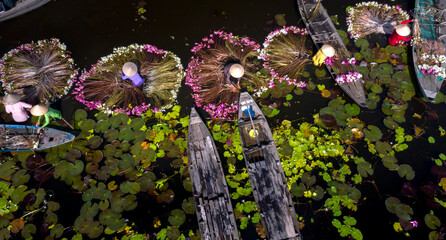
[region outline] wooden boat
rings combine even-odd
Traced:
[[[192,184],[192,190],[195,201],[196,211],[202,240],[203,239],[209,240],[220,239],[239,239],[238,232],[233,209],[225,177],[219,156],[213,139],[209,131],[195,109],[196,108],[192,108],[190,116],[189,130],[187,144],[190,177]]]
[[[238,116],[240,136],[245,160],[255,200],[257,204],[263,225],[269,239],[302,239],[299,229],[295,211],[276,147],[271,131],[265,118],[260,109],[248,93],[244,92],[240,94],[239,105],[239,116]],[[244,109],[250,113],[254,112],[253,116],[245,114]]]
[[[446,47],[446,21],[445,23],[446,15],[446,0],[416,0],[414,14],[414,18],[418,20],[418,25],[420,28],[420,32],[421,44],[425,44],[428,42],[436,42]],[[432,102],[434,101],[440,89],[444,79],[436,76],[432,74],[422,73],[418,66],[419,65],[418,56],[423,53],[420,46],[414,45],[412,49],[415,70],[420,89],[426,99]],[[446,68],[446,64],[444,62],[440,67]]]
[[[318,49],[325,44],[328,44],[332,46],[336,49],[336,54],[341,54],[346,59],[351,57],[350,54],[346,48],[326,10],[320,2],[320,0],[297,0],[299,10],[311,38]],[[360,106],[367,107],[365,92],[363,85],[363,80],[346,83],[338,84],[348,96],[352,99]],[[326,66],[333,78],[336,79],[336,75],[345,74],[348,72],[341,72],[337,73],[332,67]],[[349,65],[352,70],[354,70],[349,72],[357,72],[355,65]]]
[[[40,134],[36,132],[39,127],[23,125],[18,125],[0,124],[0,152],[21,151],[41,150],[53,147],[69,142],[73,140],[75,136],[73,134],[63,131],[51,128],[46,127],[41,129]]]
[[[17,2],[16,6],[4,12],[0,13],[0,22],[6,21],[7,20],[18,16],[33,10],[49,2],[51,0],[23,0]]]

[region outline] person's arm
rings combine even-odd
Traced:
[[[49,118],[48,114],[46,114],[44,115],[45,121],[45,123],[40,127],[42,128],[46,127],[50,122],[50,118]],[[41,117],[40,115],[39,119]]]
[[[407,20],[406,20],[401,23],[401,25],[402,25],[413,22],[413,20],[411,19]]]
[[[405,37],[405,41],[407,41],[411,40],[414,36],[410,36],[412,37]]]
[[[25,108],[29,109],[32,108],[32,105],[29,104],[24,102],[21,102],[22,107]]]
[[[5,105],[5,109],[6,113],[11,113],[12,112],[10,107],[8,107],[10,106],[5,104],[4,107]]]
[[[122,73],[121,72],[121,76],[123,80],[125,80],[129,78],[129,77],[125,75]]]

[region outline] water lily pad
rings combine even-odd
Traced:
[[[363,161],[365,162],[360,162],[357,166],[357,170],[359,174],[363,177],[365,177],[373,175],[373,169],[371,168],[371,164],[368,162]]]
[[[14,173],[14,174],[12,178],[12,185],[18,187],[16,186],[22,185],[28,182],[30,178],[30,175],[27,174],[27,170],[25,169],[21,169]]]
[[[100,147],[103,142],[103,139],[101,137],[97,136],[94,136],[89,139],[88,140],[88,144],[91,149],[96,149]]]
[[[96,117],[97,121],[103,120],[107,120],[109,119],[109,115],[111,115],[105,112],[100,112],[96,114]]]
[[[10,224],[11,228],[10,229],[11,232],[16,234],[20,232],[24,226],[24,222],[23,219],[19,218],[18,219],[14,219]]]
[[[88,219],[93,220],[94,217],[98,214],[99,210],[99,204],[97,203],[91,203],[90,201],[85,203],[84,204],[81,208],[80,213],[83,216],[88,220]]]
[[[385,204],[387,209],[390,213],[395,213],[395,207],[401,203],[401,201],[397,198],[393,197],[389,197],[385,200]]]
[[[178,209],[173,209],[169,217],[168,218],[169,223],[174,226],[180,226],[185,222],[186,216],[184,212],[182,210]]]
[[[311,176],[311,173],[307,172],[306,172],[302,175],[301,179],[302,183],[303,183],[308,186],[311,186],[315,184],[316,180],[316,176]]]
[[[33,237],[31,236],[36,233],[36,229],[37,230],[35,225],[31,223],[29,223],[25,225],[21,232],[21,236],[25,239],[29,239]]]
[[[80,129],[85,132],[89,132],[87,131],[94,129],[96,125],[96,124],[95,120],[91,119],[86,119],[82,121],[80,125]]]
[[[377,94],[383,93],[382,92],[383,90],[381,86],[377,84],[373,84],[371,87],[371,91]]]
[[[413,211],[411,207],[408,205],[401,203],[395,206],[395,213],[397,216],[399,218],[406,221],[410,221],[411,219],[411,215],[413,215]]]
[[[316,67],[315,72],[316,77],[321,78],[325,77],[326,76],[326,72],[325,69],[317,69]]]
[[[346,104],[345,106],[345,110],[349,115],[354,116],[358,115],[360,113],[360,109],[358,105],[354,104]]]
[[[12,201],[12,202],[17,204],[21,202],[28,193],[27,191],[26,193],[27,186],[23,185],[20,185],[10,193],[10,197]]]
[[[71,162],[73,162],[77,159],[79,159],[82,155],[81,151],[77,150],[78,149],[75,149],[68,151],[65,156],[65,159]]]
[[[302,183],[297,184],[296,182],[295,182],[291,184],[291,188],[290,190],[292,194],[296,197],[302,197],[304,195],[304,191],[306,191],[306,186]]]
[[[112,141],[117,139],[119,134],[119,131],[116,129],[111,129],[107,130],[104,134],[104,138],[109,142],[113,142]]]
[[[415,177],[415,172],[410,165],[406,164],[403,164],[398,167],[398,172],[399,176],[403,178],[404,177],[408,180],[410,181],[411,180]]]
[[[434,230],[440,227],[441,226],[441,222],[439,218],[432,213],[430,213],[425,215],[424,220],[426,224],[430,229]]]
[[[349,190],[348,195],[350,199],[355,200],[355,201],[360,199],[361,197],[361,193],[358,189],[354,187],[350,187]]]
[[[130,141],[134,139],[134,133],[130,128],[126,128],[124,129],[119,132],[118,139],[121,141]]]
[[[372,141],[378,141],[382,138],[382,134],[381,130],[377,127],[373,125],[369,125],[368,124],[367,129],[363,129],[363,131],[365,135],[366,138]]]
[[[321,186],[317,185],[316,187],[311,189],[311,192],[313,192],[312,199],[316,201],[322,200],[324,197],[324,190]]]
[[[356,39],[355,46],[362,49],[364,48],[364,49],[369,47],[369,42],[365,39],[358,39],[357,41]]]
[[[386,116],[388,117],[384,118],[383,122],[386,127],[393,130],[399,127],[398,123],[395,122],[391,116]]]
[[[123,207],[125,211],[130,211],[134,210],[137,206],[138,202],[137,201],[137,197],[134,195],[128,195],[124,197],[124,203]]]
[[[108,144],[104,146],[103,154],[105,158],[113,157],[116,152],[116,147],[111,144]]]
[[[57,214],[51,212],[47,214],[44,221],[46,221],[44,222],[49,224],[47,225],[52,225],[57,224],[58,220],[58,218]]]
[[[174,191],[170,189],[167,189],[167,190],[163,192],[159,195],[157,197],[157,201],[158,203],[162,203],[163,202],[168,204],[172,202],[174,202],[173,201],[175,197]],[[164,186],[168,186],[168,184],[164,184]]]
[[[101,224],[103,224],[107,226],[111,225],[116,221],[118,221],[121,217],[122,216],[121,214],[116,212],[111,209],[107,209],[103,211],[102,211],[99,216],[99,220]]]
[[[101,120],[99,121],[98,121],[95,127],[95,132],[98,133],[105,133],[105,131],[107,131],[111,125],[111,123],[107,120]]]
[[[397,171],[398,167],[397,160],[394,156],[387,155],[382,158],[383,165],[387,168],[392,171]]]
[[[37,198],[36,194],[35,194],[31,192],[29,193],[25,196],[23,200],[23,204],[25,204],[27,206],[33,205],[36,202]],[[1,200],[5,200],[6,202],[6,199],[5,198],[1,198],[0,203],[0,208],[2,207]],[[7,204],[5,203],[3,206],[4,206]]]
[[[95,222],[89,223],[87,226],[87,236],[91,239],[99,237],[103,232],[104,228],[100,223],[101,222],[96,221]]]
[[[145,125],[145,122],[143,118],[135,118],[131,120],[130,125],[130,126],[134,131],[139,130]]]
[[[74,113],[74,118],[76,122],[79,122],[85,120],[87,117],[87,112],[85,110],[81,109],[77,109]]]
[[[14,166],[15,168],[15,164],[14,161],[6,161],[1,164],[0,165],[0,178],[5,179],[9,179],[11,176],[15,171]]]
[[[195,212],[195,203],[193,197],[189,197],[189,198],[183,200],[182,205],[182,209],[188,214],[194,214]]]
[[[186,191],[191,192],[192,192],[192,185],[190,179],[191,178],[187,178],[183,180],[183,186]]]

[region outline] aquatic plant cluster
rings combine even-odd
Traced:
[[[402,10],[400,6],[391,6],[387,4],[383,4],[373,1],[369,2],[364,2],[358,3],[353,7],[347,8],[347,14],[348,16],[346,20],[348,26],[347,30],[351,38],[356,40],[367,36],[374,33],[390,34],[394,27],[404,21],[409,19],[409,16],[406,11]]]
[[[95,109],[111,112],[123,112],[129,115],[140,115],[151,107],[153,111],[161,111],[171,107],[175,101],[183,76],[183,68],[180,60],[176,55],[171,52],[159,49],[151,45],[143,45],[133,44],[127,47],[123,47],[115,48],[112,54],[102,58],[89,70],[83,72],[76,81],[73,93],[78,101],[87,106],[90,110]],[[133,85],[132,82],[121,80],[121,69],[124,63],[135,60],[140,66],[140,73],[146,79],[141,89]]]
[[[32,104],[41,103],[50,103],[55,101],[66,95],[71,88],[74,79],[77,75],[78,71],[75,67],[74,61],[70,56],[70,52],[66,51],[66,47],[59,39],[54,38],[47,40],[41,40],[35,43],[34,42],[21,45],[5,54],[0,61],[0,79],[5,93],[14,92],[20,94],[23,100]]]
[[[256,95],[256,100],[269,120],[303,236],[318,233],[335,238],[336,234],[347,239],[365,239],[378,225],[384,232],[395,231],[387,237],[397,239],[444,239],[446,228],[443,217],[446,211],[446,156],[444,150],[446,131],[442,119],[435,111],[435,107],[416,97],[407,61],[408,50],[406,46],[379,46],[371,40],[357,39],[354,44],[349,44],[348,33],[338,30],[354,58],[331,58],[333,70],[341,72],[358,63],[357,69],[367,91],[367,110],[349,102],[340,94],[333,81],[325,79],[327,72],[321,68],[301,68],[296,74],[296,82],[305,81],[305,86],[295,86],[292,74],[288,82],[280,73],[280,60],[270,56],[268,64],[254,63],[250,65],[240,59],[252,57],[258,62],[259,46],[250,40],[217,31],[192,49],[197,55],[192,58],[186,73],[186,80],[198,100],[203,87],[196,80],[201,77],[195,69],[206,60],[198,57],[200,53],[207,53],[216,44],[226,47],[251,49],[238,59],[258,81],[244,86]],[[0,239],[16,238],[35,239],[157,239],[200,239],[186,153],[189,118],[177,104],[160,111],[144,111],[142,105],[122,105],[122,111],[102,105],[105,101],[94,101],[83,98],[89,110],[96,109],[101,111],[76,110],[71,122],[78,134],[74,141],[45,151],[12,153],[0,153]],[[244,162],[237,121],[225,121],[239,108],[232,99],[226,103],[202,104],[203,109],[215,114],[208,126],[220,151],[236,219],[243,238],[250,239],[245,232],[257,232],[259,238],[266,238]],[[120,48],[82,74],[75,87],[75,95],[79,96],[85,89],[83,83],[96,74],[109,71],[113,73],[110,78],[114,82],[123,63],[131,59],[129,48],[139,53],[151,52],[154,59],[169,61],[169,74],[173,87],[183,76],[179,59],[174,55],[149,45],[131,45],[132,47]],[[302,97],[312,100],[323,98],[326,103],[298,119],[287,114],[296,112],[290,106],[301,106]],[[306,35],[292,27],[285,27],[287,34],[278,29],[265,48],[273,48],[274,44],[287,43],[286,37],[292,36],[298,39]],[[373,214],[381,214],[382,221],[371,222],[368,217]],[[439,92],[435,104],[445,104],[446,97]],[[176,91],[166,90],[171,100],[163,103],[173,104]],[[121,64],[111,65],[110,61],[117,61]],[[421,148],[425,151],[409,152]]]

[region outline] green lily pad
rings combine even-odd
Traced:
[[[186,191],[191,192],[192,192],[192,185],[190,179],[191,178],[187,178],[183,180],[183,186]]]
[[[87,113],[85,110],[81,109],[77,109],[74,114],[74,118],[76,122],[78,122],[82,121],[86,119],[88,114]]]
[[[174,226],[180,226],[185,222],[186,216],[184,212],[182,210],[178,209],[173,209],[169,217],[168,218],[169,223]]]
[[[371,91],[377,94],[383,93],[382,92],[383,90],[381,86],[377,84],[373,84],[371,87]]]
[[[30,175],[27,174],[27,170],[25,169],[21,169],[14,173],[14,174],[12,178],[12,185],[16,187],[24,184],[28,182],[30,178]]]
[[[404,176],[408,181],[413,180],[413,179],[415,176],[415,172],[410,165],[406,164],[403,164],[398,167],[398,172],[399,176],[403,178]]]
[[[69,151],[68,151],[65,156],[65,159],[71,162],[73,162],[81,157],[82,155],[81,151],[77,150],[78,149],[74,149]]]
[[[145,122],[143,118],[135,118],[131,120],[130,125],[130,126],[134,131],[139,130],[145,125]]]
[[[413,211],[411,207],[408,205],[401,203],[395,206],[395,213],[399,219],[406,221],[410,221],[411,219],[411,215],[413,215]]]
[[[441,226],[441,222],[439,218],[432,213],[430,213],[425,215],[424,220],[426,224],[430,229],[434,230],[440,227]]]
[[[349,115],[354,116],[358,115],[360,113],[360,109],[358,105],[354,104],[346,104],[345,106],[345,110]]]
[[[316,187],[311,189],[312,194],[313,192],[312,198],[313,200],[318,201],[323,199],[324,197],[324,189],[318,185]]]
[[[99,121],[98,121],[95,127],[95,132],[98,133],[105,133],[105,131],[107,131],[111,125],[109,121],[107,120],[101,120]]]
[[[93,220],[94,217],[98,214],[99,210],[99,204],[97,203],[91,203],[90,201],[85,203],[84,204],[81,208],[80,213],[83,216],[88,220],[88,219]]]
[[[195,212],[195,203],[193,198],[191,197],[188,198],[183,200],[182,205],[182,209],[188,214],[194,214]]]
[[[118,138],[121,142],[122,140],[125,141],[130,141],[134,139],[134,133],[130,128],[126,128],[124,129],[119,132]]]
[[[360,162],[357,166],[357,170],[359,174],[363,177],[365,177],[373,175],[373,169],[371,168],[371,164],[368,162]]]
[[[37,230],[35,225],[31,223],[27,223],[21,231],[21,235],[24,239],[28,239],[32,238],[32,235],[36,233],[36,229]],[[9,238],[4,238],[7,239]],[[1,239],[1,235],[0,237]]]
[[[137,201],[137,197],[134,195],[128,195],[124,197],[124,202],[123,209],[126,211],[130,211],[134,210],[137,206],[138,202]]]
[[[107,130],[104,134],[104,138],[109,142],[113,142],[112,141],[117,139],[119,134],[119,131],[116,129],[111,129]]]
[[[365,39],[358,39],[357,41],[356,39],[355,46],[362,49],[370,48],[369,47],[369,42]]]
[[[387,155],[382,158],[383,165],[387,168],[392,171],[397,171],[398,167],[397,160],[394,156]]]
[[[350,199],[351,197],[351,199],[356,201],[360,199],[361,197],[361,193],[358,189],[354,187],[350,187],[349,190],[348,195]]]
[[[308,172],[306,172],[302,175],[301,179],[302,183],[303,183],[308,186],[311,186],[315,184],[316,180],[316,176],[310,176],[312,175]]]
[[[306,191],[306,186],[302,183],[297,184],[296,182],[295,182],[291,184],[291,188],[290,190],[292,194],[296,197],[301,197],[303,196],[305,191]]]
[[[392,197],[388,197],[385,201],[386,209],[391,213],[395,213],[395,207],[401,203],[401,202],[398,198]]]
[[[364,135],[365,133],[365,137],[371,141],[378,141],[382,138],[382,134],[381,130],[377,127],[373,125],[369,125],[368,124],[367,129],[363,129]]]
[[[316,77],[321,78],[325,77],[326,76],[326,72],[325,69],[317,69],[316,67],[315,72]]]
[[[72,176],[80,175],[82,172],[84,168],[84,164],[83,161],[79,160],[76,160],[74,164],[75,165],[71,164],[72,166],[68,171],[68,173]]]
[[[94,221],[94,222],[88,224],[87,227],[87,236],[91,239],[99,237],[103,232],[104,231],[104,227],[98,221]]]
[[[395,122],[391,116],[387,116],[383,121],[384,125],[388,128],[393,130],[399,127],[398,123]]]
[[[91,149],[96,149],[100,147],[103,142],[103,139],[101,137],[97,136],[94,136],[92,137],[87,141],[90,148]]]
[[[87,132],[95,128],[96,124],[95,120],[91,119],[86,119],[82,121],[80,125],[80,129],[85,132]]]
[[[104,120],[108,120],[109,118],[109,116],[110,114],[103,112],[99,112],[96,116],[97,121]]]

